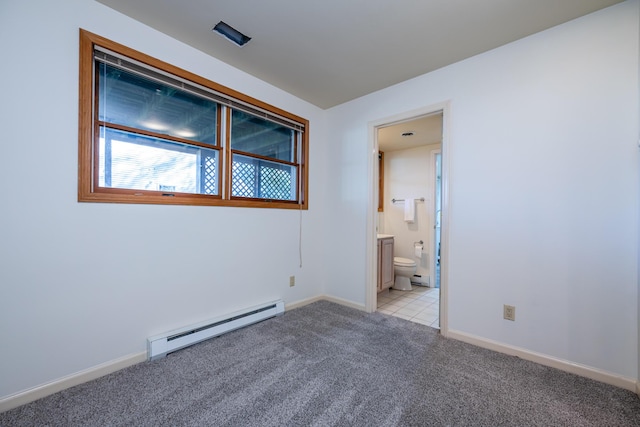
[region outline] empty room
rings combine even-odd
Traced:
[[[0,1],[0,45],[5,56],[1,113],[4,133],[0,177],[5,184],[0,223],[0,425],[640,425],[639,233],[640,213],[640,0],[397,1],[241,2],[122,0]],[[397,146],[382,139],[388,130],[400,141],[416,140],[416,146]],[[417,124],[425,118],[437,118],[431,135]]]

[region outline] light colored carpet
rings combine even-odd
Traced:
[[[0,426],[389,426],[640,426],[640,399],[631,392],[533,363],[441,337],[435,329],[378,313],[368,314],[327,302],[319,302],[288,312],[284,315],[225,335],[175,353],[159,361],[142,363],[91,382],[80,385],[0,415]]]

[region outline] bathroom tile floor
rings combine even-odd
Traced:
[[[439,328],[439,288],[431,288],[413,285],[411,291],[401,291],[390,289],[386,291],[379,293],[377,297],[377,310],[382,313],[398,317],[435,328]]]

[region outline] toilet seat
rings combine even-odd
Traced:
[[[394,257],[394,265],[402,267],[411,267],[416,266],[416,262],[410,259],[405,258],[401,257]]]

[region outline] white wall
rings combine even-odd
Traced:
[[[15,2],[0,2],[0,48],[9,61],[0,70],[4,84],[0,107],[4,135],[0,169],[4,203],[0,213],[0,398],[127,355],[143,352],[147,336],[277,297],[293,302],[324,293],[363,305],[365,295],[367,220],[373,183],[368,181],[374,154],[367,127],[370,122],[451,99],[449,159],[451,163],[449,326],[456,330],[635,378],[638,371],[638,156],[638,0],[632,0],[324,112],[300,100],[92,1],[80,0]],[[311,209],[303,214],[303,269],[298,268],[298,212],[232,208],[90,204],[77,203],[78,30],[82,27],[311,120]],[[503,303],[517,305],[517,322],[501,320]],[[288,288],[288,275],[297,275],[296,287]]]
[[[5,59],[0,74],[3,85],[0,110],[3,131],[0,176],[3,188],[0,222],[0,398],[124,356],[144,352],[147,336],[281,297],[288,303],[323,294],[322,246],[323,153],[324,112],[315,107],[90,0],[0,1],[0,47]],[[299,211],[237,208],[99,204],[77,203],[78,35],[80,27],[151,55],[310,120],[310,210],[303,212],[303,269],[298,267]],[[297,275],[296,286],[289,288],[289,275]]]
[[[369,123],[450,100],[450,144],[443,149],[450,162],[449,299],[449,329],[583,365],[634,380],[638,372],[638,109],[638,0],[631,0],[329,110],[330,129],[327,141],[337,156],[336,171],[327,177],[327,187],[337,189],[326,201],[336,208],[328,213],[327,227],[342,244],[325,248],[326,265],[332,265],[326,287],[329,293],[359,303],[365,302],[366,242],[371,189],[372,145]],[[502,319],[502,304],[516,305],[517,320],[513,323]]]
[[[434,234],[433,224],[434,218],[434,183],[435,173],[432,162],[432,151],[439,148],[439,144],[385,152],[384,182],[385,190],[383,225],[383,233],[394,235],[394,255],[416,261],[417,266],[416,273],[426,278],[431,274],[430,267],[434,250],[433,244]],[[424,201],[415,201],[415,221],[411,223],[404,222],[404,202],[392,203],[393,198],[397,199],[418,198],[424,198]],[[423,241],[422,257],[416,258],[414,252],[414,242]]]

